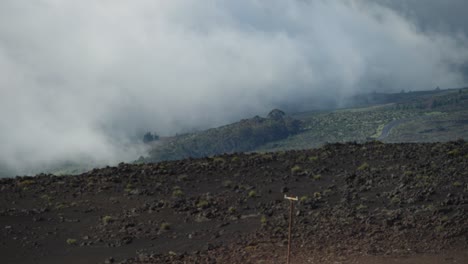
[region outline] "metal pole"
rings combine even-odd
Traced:
[[[293,215],[294,205],[293,201],[298,201],[298,197],[289,197],[285,195],[285,197],[284,198],[290,201],[290,206],[289,223],[288,242],[287,262],[287,264],[290,264],[291,246],[292,240],[292,231]]]
[[[292,200],[290,200],[290,209],[289,224],[288,241],[288,247],[287,264],[290,264],[291,245],[291,233],[292,233],[293,209],[294,205]]]

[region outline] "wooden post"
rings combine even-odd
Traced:
[[[298,201],[298,197],[289,197],[285,195],[284,198],[290,201],[290,210],[289,223],[288,242],[287,262],[287,264],[290,264],[290,260],[292,239],[292,231],[293,215],[294,205],[294,201]]]

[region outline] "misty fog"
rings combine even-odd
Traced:
[[[342,104],[350,96],[357,93],[432,89],[438,86],[443,88],[464,86],[467,82],[460,68],[468,62],[468,40],[462,29],[447,30],[452,24],[432,27],[422,20],[411,16],[418,12],[409,12],[379,1],[333,1],[319,0],[313,1],[181,0],[161,1],[139,0],[128,1],[120,0],[39,0],[33,1],[1,0],[0,6],[0,165],[21,173],[27,173],[53,161],[83,160],[98,164],[114,164],[120,161],[132,161],[145,152],[142,146],[136,143],[146,131],[155,131],[162,135],[216,126],[259,114],[264,116],[270,109],[283,105],[295,105],[298,110]]]

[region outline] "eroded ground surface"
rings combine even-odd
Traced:
[[[462,141],[449,143],[417,144],[330,144],[320,149],[262,154],[232,154],[209,158],[136,165],[127,164],[96,170],[77,176],[62,176],[42,175],[0,180],[0,255],[3,263],[279,263],[284,263],[287,242],[288,202],[283,199],[284,194],[298,195],[300,200],[294,209],[295,224],[293,240],[294,263],[466,263],[466,251],[468,243],[468,144]]]

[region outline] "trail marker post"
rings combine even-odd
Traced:
[[[284,199],[290,200],[290,210],[289,223],[288,242],[287,262],[287,264],[290,264],[291,246],[292,231],[293,215],[294,205],[294,201],[298,201],[298,197],[289,197],[286,195],[285,194]]]

